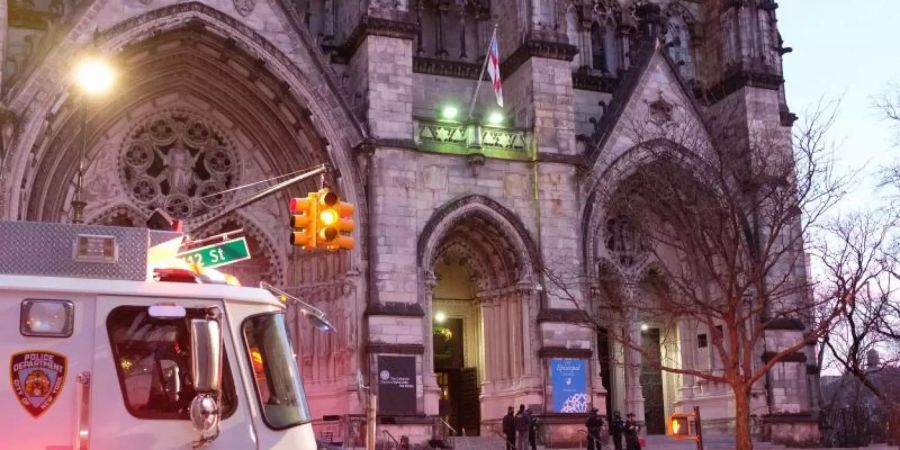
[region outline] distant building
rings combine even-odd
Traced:
[[[873,349],[866,353],[866,367],[863,381],[851,374],[825,376],[821,377],[823,431],[826,444],[838,447],[863,446],[875,443],[900,444],[900,408],[898,404],[900,397],[900,368],[889,365],[883,365],[877,351]],[[876,389],[883,399],[873,392],[872,388]]]

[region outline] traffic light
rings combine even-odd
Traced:
[[[352,249],[354,245],[354,239],[348,235],[353,231],[354,226],[352,218],[354,208],[352,204],[341,201],[337,194],[327,189],[322,189],[317,194],[317,234],[316,238],[317,246],[333,251],[341,249]]]
[[[683,413],[674,413],[670,416],[669,425],[667,432],[669,436],[676,440],[694,440],[697,438],[696,433],[696,427],[693,420],[694,416],[693,414]]]
[[[292,245],[299,246],[305,250],[311,250],[317,247],[316,230],[317,232],[317,217],[318,193],[311,193],[305,198],[292,198],[290,204],[291,217],[290,222],[293,229],[290,240]]]

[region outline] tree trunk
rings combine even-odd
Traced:
[[[736,450],[753,450],[753,445],[751,436],[750,421],[750,387],[742,385],[733,386],[735,401],[735,426]]]

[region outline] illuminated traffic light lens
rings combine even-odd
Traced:
[[[325,210],[320,213],[319,217],[319,221],[321,225],[328,226],[334,225],[339,219],[337,212],[333,210]]]

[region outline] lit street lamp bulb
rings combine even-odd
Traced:
[[[437,312],[434,317],[436,323],[442,323],[446,320],[446,316],[445,313],[441,312]]]
[[[90,57],[81,61],[77,66],[75,72],[75,80],[79,87],[85,92],[92,95],[102,94],[110,90],[113,84],[114,78],[114,71],[111,65],[102,59],[95,57]]]
[[[649,328],[650,327],[646,324],[641,324],[640,329],[641,327],[641,331],[647,331]]]

